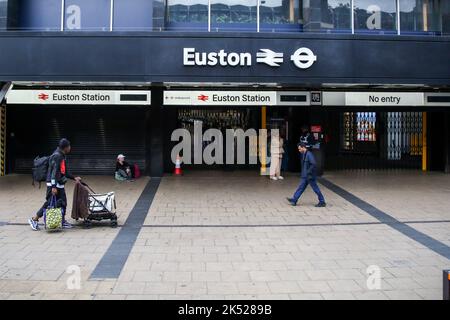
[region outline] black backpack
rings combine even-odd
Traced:
[[[39,156],[35,158],[33,162],[32,175],[33,182],[32,183],[33,187],[35,184],[35,182],[39,182],[39,188],[41,184],[41,182],[45,182],[47,180],[47,176],[49,164],[49,162],[50,156],[40,157]]]

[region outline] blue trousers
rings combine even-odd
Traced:
[[[318,199],[320,203],[324,203],[325,201],[323,194],[322,194],[320,189],[315,178],[313,179],[301,178],[300,184],[295,193],[294,194],[293,199],[296,203],[306,189],[309,184],[318,197]]]

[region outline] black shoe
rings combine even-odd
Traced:
[[[326,203],[324,202],[320,202],[314,206],[318,208],[322,207],[326,207]]]
[[[297,205],[296,201],[292,198],[286,198],[289,203],[293,206],[296,206]]]

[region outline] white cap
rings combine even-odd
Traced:
[[[117,157],[117,159],[125,159],[125,156],[123,154],[119,154]]]

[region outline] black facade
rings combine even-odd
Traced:
[[[34,156],[51,150],[60,136],[67,136],[74,144],[73,165],[79,172],[85,174],[107,174],[113,170],[113,162],[116,154],[125,153],[151,176],[159,176],[172,170],[173,165],[170,161],[170,132],[177,127],[177,108],[164,106],[163,92],[174,88],[189,90],[202,90],[349,91],[450,92],[450,39],[446,37],[351,35],[268,33],[195,33],[143,32],[25,33],[8,31],[0,34],[0,82],[16,82],[16,87],[29,88],[90,89],[95,88],[122,89],[128,87],[152,92],[152,107],[110,106],[8,106],[8,172],[27,172]],[[304,124],[319,125],[333,138],[324,149],[326,155],[325,168],[335,169],[335,155],[343,155],[338,146],[342,112],[376,112],[379,118],[383,112],[427,113],[429,169],[443,171],[449,169],[449,114],[446,107],[430,107],[425,105],[405,107],[322,106],[268,107],[267,117],[288,119],[291,124],[289,151],[292,156],[287,169],[295,171],[299,169],[295,154],[295,147],[299,129]],[[203,66],[184,65],[184,48],[191,48],[200,53],[218,52],[251,54],[251,65]],[[256,55],[262,48],[284,53],[284,62],[278,67],[256,62]],[[313,65],[304,69],[296,67],[290,57],[300,48],[309,48],[317,58]],[[414,153],[411,162],[378,161],[369,168],[421,168],[420,153]],[[343,169],[367,168],[358,158],[370,163],[367,153],[353,154],[345,159],[358,162],[356,166],[344,162]],[[261,119],[261,107],[247,108],[255,119]],[[380,153],[374,153],[373,158],[380,158]],[[380,149],[380,141],[375,144]]]
[[[410,84],[444,87],[450,86],[449,74],[450,66],[450,41],[447,37],[367,36],[347,35],[263,34],[155,33],[87,33],[78,34],[58,33],[19,33],[9,32],[0,35],[2,46],[0,53],[0,81],[61,81],[138,82],[157,83],[168,82],[267,83],[308,87],[320,86],[325,83],[338,84],[391,84],[395,85]],[[231,52],[256,54],[260,49],[266,48],[283,52],[287,59],[300,47],[310,48],[317,57],[317,63],[307,70],[300,70],[291,63],[285,63],[278,68],[254,63],[251,67],[183,66],[183,48],[194,48],[200,52],[216,52],[222,49]]]

